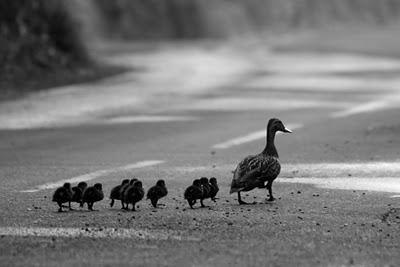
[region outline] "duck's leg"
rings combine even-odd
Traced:
[[[201,207],[205,207],[205,205],[203,203],[203,199],[200,199]]]
[[[125,209],[125,206],[123,200],[121,200],[121,209]]]
[[[272,186],[273,180],[269,180],[271,181],[268,181],[266,187],[269,193],[269,196],[268,201],[273,201],[276,199],[273,197],[272,190]]]
[[[238,194],[238,201],[240,205],[247,205],[250,204],[246,202],[241,199],[241,196],[239,191]]]

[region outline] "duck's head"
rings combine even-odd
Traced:
[[[161,179],[157,181],[156,185],[158,186],[165,187],[165,181]]]
[[[121,184],[124,185],[129,184],[130,180],[128,179],[124,179]]]
[[[69,183],[64,183],[63,187],[69,189],[71,189],[71,184]]]
[[[100,183],[96,183],[94,186],[94,188],[100,191],[102,190],[102,184]]]
[[[267,128],[268,132],[271,132],[275,133],[279,131],[287,133],[292,133],[292,131],[284,126],[284,125],[281,120],[280,120],[276,118],[273,118],[269,120]]]
[[[215,177],[211,177],[209,180],[210,184],[216,185],[217,183],[217,179]]]
[[[200,183],[204,185],[204,184],[208,184],[208,178],[206,177],[201,177],[200,179]]]
[[[142,182],[141,181],[137,181],[134,183],[134,187],[138,187],[139,188],[143,187]]]
[[[195,179],[193,182],[193,186],[201,186],[201,184],[200,179]]]
[[[87,183],[85,182],[80,182],[79,184],[78,182],[78,187],[82,189],[86,189],[87,187]]]

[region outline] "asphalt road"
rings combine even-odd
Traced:
[[[389,59],[337,54],[277,54],[259,49],[248,53],[248,47],[229,49],[170,47],[162,52],[113,54],[108,60],[135,66],[140,71],[80,88],[65,88],[15,101],[0,104],[0,129],[0,210],[0,261],[2,266],[172,266],[399,266],[400,200],[394,196],[400,192],[397,180],[400,141],[399,100],[400,87],[397,80],[400,63]],[[165,208],[153,209],[148,201],[141,201],[137,212],[120,211],[118,206],[110,209],[108,199],[95,204],[95,213],[80,209],[58,214],[56,205],[50,201],[57,182],[74,178],[88,179],[89,184],[101,181],[106,195],[121,179],[138,176],[148,189],[159,177],[166,181],[170,194],[160,202],[166,204]],[[235,195],[228,195],[234,166],[246,155],[261,152],[266,140],[260,135],[270,117],[278,117],[286,124],[294,126],[294,134],[277,135],[277,146],[283,170],[273,187],[277,201],[265,204],[266,190],[254,190],[243,197],[258,204],[239,207]],[[207,202],[208,207],[190,210],[183,199],[184,189],[199,176],[216,176],[220,185],[219,200],[215,203]],[[156,161],[152,166],[140,167],[143,161]],[[342,182],[342,189],[333,189],[337,180]],[[315,178],[314,182],[300,182],[308,178]],[[318,181],[329,181],[322,186]]]

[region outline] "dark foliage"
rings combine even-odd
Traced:
[[[48,69],[72,67],[76,64],[81,64],[88,61],[85,49],[79,37],[78,26],[69,14],[63,0],[0,0],[0,68],[2,80],[15,78],[27,73],[39,73],[44,70]]]

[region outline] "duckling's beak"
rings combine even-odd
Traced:
[[[285,127],[283,131],[283,132],[287,133],[291,133],[293,132],[289,129]]]

